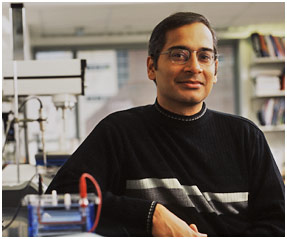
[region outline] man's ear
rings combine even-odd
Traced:
[[[147,70],[148,78],[151,80],[156,80],[156,76],[155,71],[153,58],[152,60],[151,56],[148,56],[147,61]]]
[[[215,71],[214,76],[213,83],[216,83],[217,82],[217,78],[218,66],[218,58],[215,62]]]

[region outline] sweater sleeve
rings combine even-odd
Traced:
[[[57,190],[58,193],[78,193],[79,189],[79,178],[84,173],[89,173],[97,180],[101,188],[103,197],[101,217],[96,232],[101,235],[106,236],[150,236],[152,223],[150,215],[153,214],[154,206],[154,202],[145,200],[127,197],[123,195],[125,188],[125,176],[124,149],[124,142],[122,142],[120,134],[114,125],[104,120],[95,128],[59,171],[47,189],[46,193],[51,193],[52,190]],[[89,192],[95,191],[91,183],[87,182]]]
[[[274,160],[271,151],[262,132],[260,130],[253,139],[251,158],[249,166],[249,198],[248,206],[250,225],[245,232],[245,236],[285,236],[285,193],[282,177]]]

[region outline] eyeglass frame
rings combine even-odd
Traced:
[[[165,54],[169,54],[169,58],[171,62],[178,65],[182,65],[186,64],[189,60],[191,56],[191,55],[194,51],[195,53],[209,51],[207,52],[212,52],[214,54],[213,61],[212,63],[208,64],[203,64],[199,62],[200,65],[203,66],[210,66],[214,64],[217,59],[219,55],[214,52],[215,51],[208,48],[204,48],[197,50],[192,50],[185,47],[177,46],[175,46],[168,49],[169,50],[160,53],[160,55]],[[170,56],[170,54],[172,50],[184,50],[190,53],[189,54],[187,61],[186,61],[182,63],[178,63],[172,60]]]

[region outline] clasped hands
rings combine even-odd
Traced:
[[[153,220],[152,235],[156,237],[207,237],[207,234],[200,233],[197,228],[195,224],[188,225],[188,224],[179,218],[162,205],[158,203],[156,206],[153,217]]]

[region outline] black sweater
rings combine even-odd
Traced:
[[[114,113],[102,120],[60,170],[46,192],[56,189],[59,193],[78,192],[78,181],[81,174],[87,172],[93,175],[99,183],[103,192],[103,208],[97,233],[108,236],[151,236],[152,219],[154,208],[157,202],[161,203],[179,217],[189,224],[196,224],[200,232],[206,233],[210,236],[284,236],[285,231],[284,210],[284,186],[281,176],[262,132],[250,121],[241,117],[217,112],[207,109],[204,104],[202,110],[192,117],[176,115],[160,107],[157,102],[154,104]],[[95,191],[90,184],[90,191]]]

